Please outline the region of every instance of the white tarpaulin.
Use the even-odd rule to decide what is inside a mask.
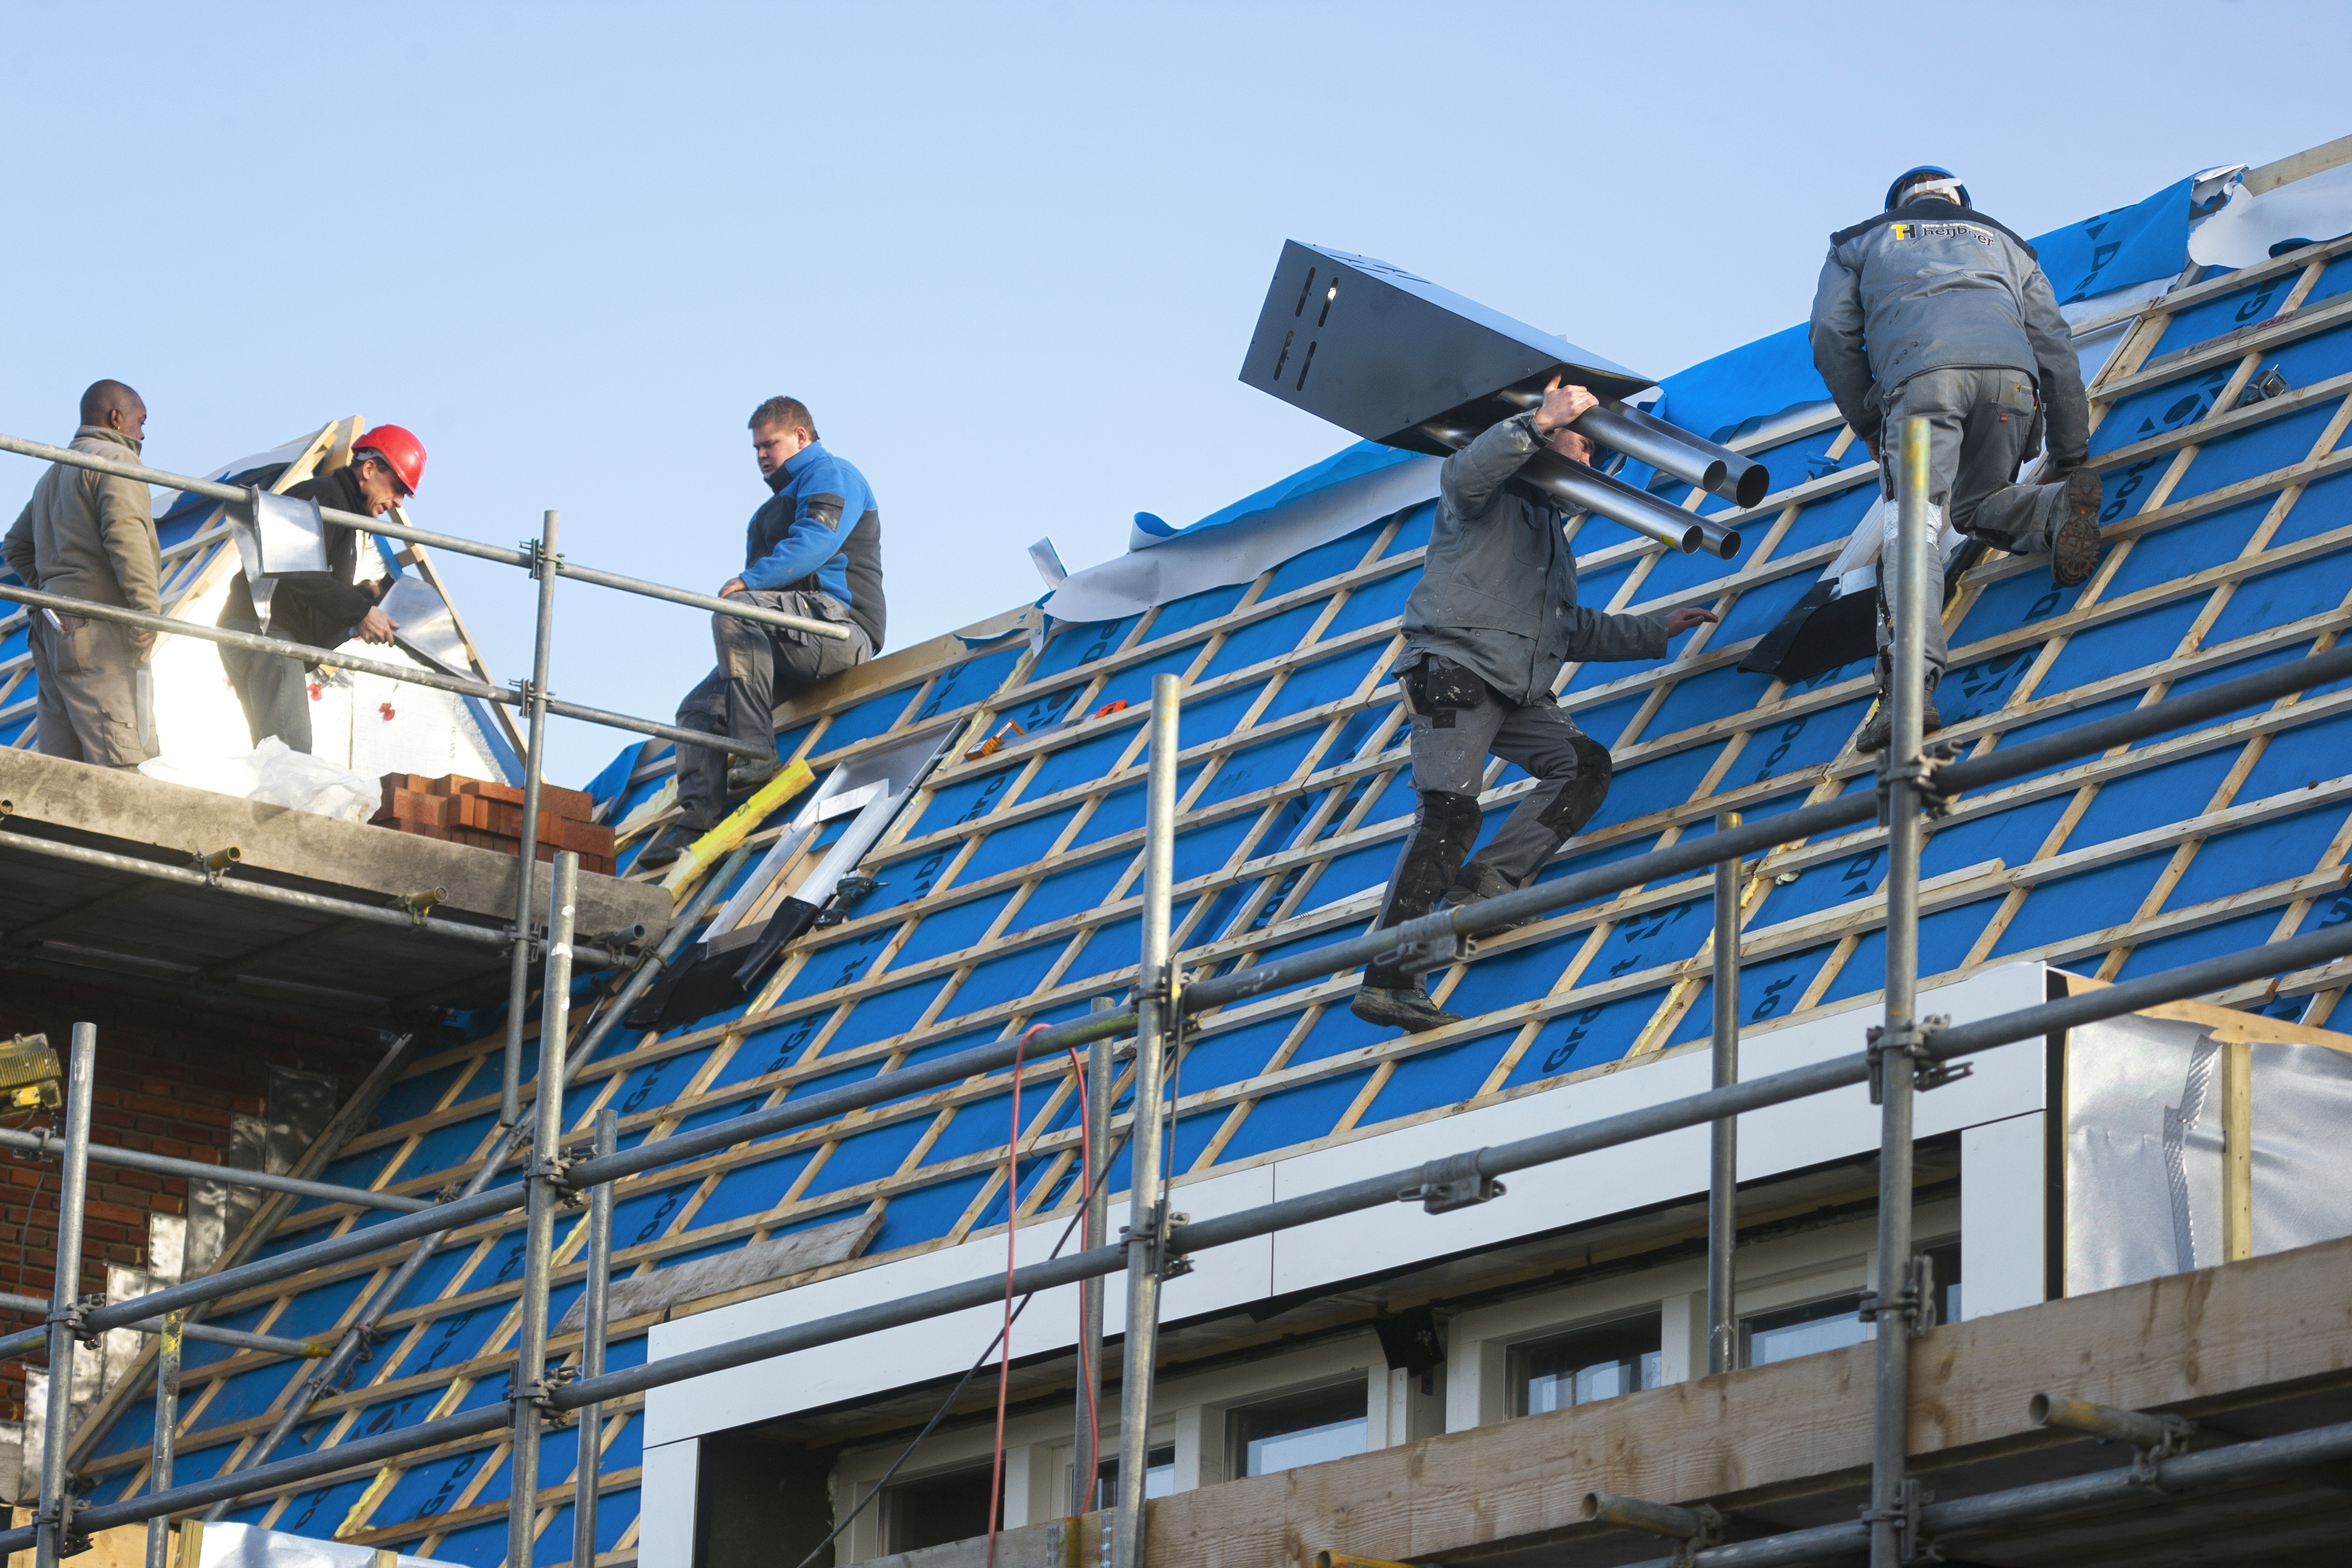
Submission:
[[[2071,1296],[2217,1265],[2222,1257],[2222,1050],[2205,1026],[2191,1022],[2133,1016],[2075,1028],[2068,1034],[2065,1081],[2064,1289]],[[2352,1183],[2345,1182],[2342,1150],[2352,1134],[2352,1055],[2312,1044],[2253,1044],[2252,1055],[2252,1251],[2261,1256],[2352,1234]]]
[[[223,1521],[203,1524],[195,1568],[447,1568],[440,1561]],[[182,1529],[198,1528],[193,1521]]]
[[[2223,208],[2191,232],[2189,256],[2203,265],[2238,268],[2267,260],[2271,246],[2290,240],[2326,241],[2352,231],[2352,164],[2345,164],[2257,194],[2240,184]]]

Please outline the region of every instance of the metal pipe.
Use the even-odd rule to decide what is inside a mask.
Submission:
[[[2186,1424],[2180,1417],[2167,1418],[2135,1410],[2106,1405],[2040,1392],[2029,1403],[2029,1418],[2037,1426],[2054,1426],[2137,1447],[2155,1447],[2181,1432]]]
[[[367,1300],[316,1375],[304,1381],[246,1461],[248,1468],[267,1463],[289,1435],[306,1420],[311,1405],[327,1390],[336,1385],[354,1361],[375,1342],[375,1331],[446,1240],[449,1231],[442,1228],[422,1236],[417,1245]],[[751,852],[747,846],[733,851],[715,877],[707,879],[682,909],[653,954],[632,974],[576,1048],[567,1052],[567,1087],[705,917],[719,892],[734,879]],[[520,1129],[510,1127],[460,1191],[460,1199],[478,1198],[497,1179],[516,1147]],[[228,1506],[222,1502],[208,1518],[225,1514]]]
[[[1637,408],[1620,404],[1601,405],[1579,417],[1574,426],[1601,443],[1748,509],[1756,506],[1769,491],[1771,478],[1766,467],[1742,453],[1663,421]]]
[[[571,982],[571,946],[577,900],[578,856],[566,849],[554,856],[548,922],[549,939],[542,982],[539,1071],[528,1192],[523,1277],[511,1400],[513,1436],[509,1462],[509,1563],[530,1563],[536,1540],[542,1402],[548,1384],[545,1366],[555,1211],[567,1194],[562,1161],[563,1086]]]
[[[328,1353],[326,1347],[313,1342],[220,1328],[205,1324],[183,1322],[176,1331],[183,1339],[216,1343],[302,1359],[317,1358]],[[28,1330],[0,1339],[0,1359],[15,1358],[45,1347],[47,1327]],[[35,1298],[0,1294],[0,1309],[47,1313],[48,1304]],[[168,1319],[152,1319],[121,1326],[140,1334],[163,1335]]]
[[[1180,744],[1181,678],[1165,672],[1153,678],[1137,1007],[1138,1024],[1130,1154],[1130,1216],[1127,1241],[1128,1309],[1121,1377],[1120,1452],[1116,1476],[1118,1521],[1114,1552],[1115,1568],[1144,1568],[1145,1548],[1143,1520],[1156,1357],[1160,1294],[1169,1220],[1162,1177],[1164,1065],[1181,1017],[1179,973],[1171,951],[1172,844],[1176,819],[1176,761]]]
[[[1080,1283],[1079,1365],[1076,1397],[1074,1456],[1083,1451],[1088,1458],[1083,1467],[1074,1462],[1070,1517],[1095,1511],[1099,1460],[1098,1430],[1104,1343],[1106,1291],[1101,1280],[1090,1279]],[[1086,1062],[1087,1117],[1086,1142],[1097,1170],[1089,1174],[1099,1178],[1111,1161],[1110,1127],[1115,1055],[1112,1039],[1104,1037],[1090,1043]],[[1108,1192],[1107,1179],[1091,1179],[1083,1197],[1081,1250],[1102,1247],[1108,1241]],[[1113,1012],[1116,1005],[1109,997],[1096,998],[1090,1010],[1097,1015]]]
[[[369,658],[67,596],[47,594],[10,584],[0,584],[0,598],[83,618],[96,619],[284,657],[295,658],[516,707],[522,706],[526,699],[513,690],[417,665],[399,665]],[[686,744],[701,744],[746,755],[773,754],[728,738],[570,702],[549,700],[547,711]]]
[[[602,586],[838,640],[846,640],[849,628],[587,567],[560,564],[557,574]],[[0,434],[0,450],[136,480],[236,505],[249,504],[252,490]],[[366,515],[321,507],[324,521],[529,570],[533,559],[528,551],[499,547]]]
[[[589,1190],[587,1256],[580,1373],[583,1377],[596,1377],[604,1371],[608,1323],[613,1201],[612,1183],[598,1184]],[[603,1426],[601,1404],[583,1405],[577,1416],[579,1445],[575,1471],[572,1568],[592,1568],[597,1552],[599,1493]],[[617,1115],[609,1104],[596,1111],[593,1149],[596,1154],[612,1154],[617,1146]]]
[[[1733,1370],[1736,1359],[1734,1272],[1737,1238],[1737,1119],[1726,1117],[1711,1122],[1707,1260],[1707,1370],[1710,1375]],[[1740,893],[1741,860],[1732,858],[1717,862],[1714,898],[1715,924],[1712,984],[1712,1087],[1722,1089],[1738,1080],[1738,1016],[1741,923]],[[1738,813],[1722,813],[1715,820],[1719,837],[1741,826]]]
[[[1909,1342],[1926,1309],[1912,1257],[1914,1046],[1916,1042],[1923,719],[1927,552],[1931,518],[1928,499],[1929,431],[1926,418],[1911,416],[1901,426],[1890,688],[1891,733],[1881,762],[1889,804],[1883,1026],[1874,1045],[1875,1094],[1882,1106],[1875,1289],[1868,1305],[1875,1328],[1871,1533],[1871,1568],[1900,1568],[1912,1556],[1906,1521]]]
[[[1580,1511],[1584,1521],[1601,1523],[1685,1541],[1700,1539],[1708,1528],[1707,1517],[1696,1510],[1621,1495],[1596,1491],[1585,1494]]]
[[[168,1491],[172,1488],[180,1386],[183,1315],[175,1313],[164,1320],[158,1349],[151,1456],[147,1489],[152,1492]],[[170,1526],[168,1516],[157,1515],[146,1521],[146,1568],[169,1568]]]
[[[503,927],[472,925],[430,916],[420,919],[395,908],[377,907],[264,883],[210,877],[192,868],[163,865],[129,856],[11,833],[0,838],[0,848],[16,849],[144,877],[179,886],[210,889],[318,913],[405,930],[420,930],[437,936],[485,946],[505,947],[510,939]],[[582,948],[578,956],[600,967],[613,967],[624,962],[622,955],[601,949]],[[0,817],[13,811],[12,802],[0,801]]]
[[[194,1180],[202,1180],[398,1212],[417,1212],[433,1206],[429,1201],[255,1171],[211,1164],[121,1147],[92,1144],[87,1156],[93,1161]],[[63,1152],[62,1143],[49,1131],[0,1128],[0,1147],[18,1149],[47,1158]],[[0,1296],[0,1308],[7,1305],[10,1299]]]
[[[533,943],[530,936],[551,645],[558,512],[546,510],[531,572],[538,582],[532,678],[526,692],[527,732],[521,829],[518,853],[505,1047],[503,1055],[499,1124],[514,1126],[520,1119],[520,1082]],[[527,1554],[514,1561],[528,1562]]]
[[[55,1267],[47,1327],[47,1383],[37,1518],[36,1568],[57,1568],[65,1537],[74,1534],[66,1471],[74,1381],[78,1298],[87,1194],[88,1154],[94,1093],[95,1027],[87,1022],[72,1025],[66,1106],[67,1135],[59,1200]]]
[[[1697,517],[1611,477],[1546,449],[1533,455],[1516,476],[1571,507],[1582,509],[1618,522],[1643,536],[1662,542],[1687,554],[1697,550],[1706,536]],[[1737,550],[1738,535],[1729,535],[1733,551]]]

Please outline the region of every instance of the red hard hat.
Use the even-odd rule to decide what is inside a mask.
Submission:
[[[396,425],[383,425],[370,428],[354,445],[354,458],[373,451],[391,468],[407,491],[413,494],[420,486],[426,458],[423,445],[412,432]]]

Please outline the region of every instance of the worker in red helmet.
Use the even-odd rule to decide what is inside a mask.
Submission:
[[[398,626],[377,603],[391,579],[358,580],[359,531],[330,522],[324,528],[327,571],[269,574],[266,625],[247,574],[235,578],[218,624],[222,628],[264,634],[284,642],[332,649],[353,638],[374,644],[391,644]],[[348,464],[289,488],[284,494],[327,509],[373,516],[383,516],[416,490],[424,472],[425,451],[415,434],[398,426],[381,426],[359,437]],[[220,658],[243,708],[253,744],[274,734],[290,750],[308,752],[313,748],[309,668],[304,659],[223,645]]]

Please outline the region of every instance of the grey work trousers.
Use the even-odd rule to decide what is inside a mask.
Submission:
[[[1612,772],[1608,751],[1580,731],[1568,713],[1549,701],[1517,706],[1488,691],[1476,708],[1413,712],[1412,730],[1412,781],[1419,798],[1414,821],[1389,884],[1377,930],[1432,913],[1461,874],[1490,870],[1515,887],[1522,885],[1597,811],[1605,798]],[[1515,763],[1537,780],[1488,844],[1465,864],[1484,821],[1477,800],[1489,754]],[[1413,983],[1405,971],[1378,964],[1367,967],[1365,984],[1395,989]]]
[[[1928,420],[1930,534],[1932,540],[1948,519],[1956,531],[2014,554],[2047,553],[2065,511],[2065,483],[2017,484],[2021,464],[2040,445],[2042,426],[2033,378],[2018,370],[1952,369],[1921,373],[1896,388],[1882,431],[1881,495],[1894,500],[1904,419],[1919,416]],[[1926,660],[1931,679],[1939,679],[1949,659],[1942,616],[1946,572],[1941,553],[1930,544],[1926,601],[1936,612],[1925,632]],[[1884,513],[1885,533],[1881,552],[1877,647],[1889,656],[1892,645],[1892,570],[1896,557],[1896,510],[1890,505]]]
[[[739,596],[780,612],[845,625],[850,635],[846,640],[831,639],[717,614],[711,616],[718,667],[689,692],[677,711],[677,724],[754,745],[773,747],[773,707],[815,684],[841,673],[872,656],[866,632],[847,618],[846,607],[827,595],[785,591],[755,591]],[[717,825],[726,799],[729,752],[702,747],[679,747],[677,763],[678,801],[684,826],[698,832]]]
[[[142,738],[137,711],[136,681],[143,658],[131,642],[129,627],[90,618],[61,616],[62,627],[50,622],[47,611],[33,609],[28,637],[37,681],[36,722],[40,752],[100,766],[131,768],[157,753],[150,737]]]
[[[300,659],[226,645],[218,646],[219,658],[246,716],[251,742],[257,748],[263,739],[275,735],[291,751],[308,754],[313,751],[309,669]],[[224,628],[262,635],[258,626],[224,624]]]

